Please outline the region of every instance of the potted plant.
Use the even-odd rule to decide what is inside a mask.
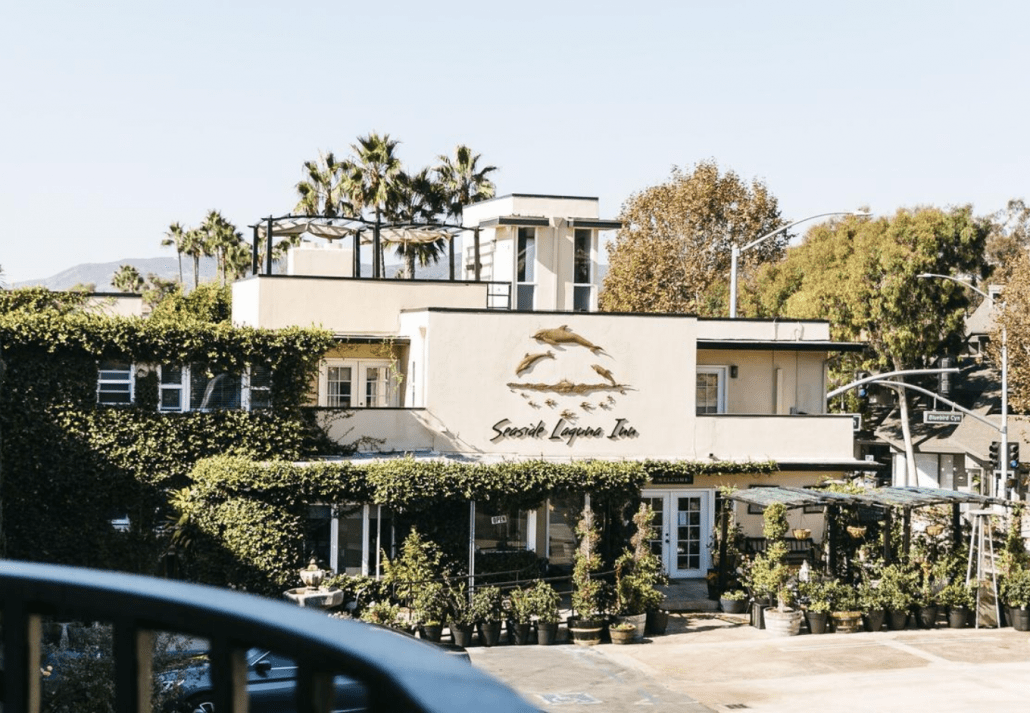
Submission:
[[[503,602],[501,590],[495,586],[483,586],[477,588],[472,595],[470,606],[472,616],[477,626],[480,642],[485,646],[493,646],[499,642],[503,612]]]
[[[587,646],[594,645],[600,642],[603,629],[602,613],[601,609],[602,581],[592,576],[601,569],[601,560],[597,550],[600,538],[590,506],[586,506],[576,528],[579,544],[574,554],[572,605],[576,615],[570,622],[570,632],[575,644]]]
[[[1001,588],[1001,597],[1009,608],[1009,618],[1014,628],[1019,631],[1030,631],[1030,569],[1022,567],[1017,567],[1012,569],[1003,581]]]
[[[879,587],[869,582],[863,582],[858,591],[859,607],[862,611],[866,630],[872,632],[880,631],[885,623],[886,617],[887,604],[883,593]]]
[[[649,505],[642,503],[632,519],[637,528],[630,542],[631,547],[624,550],[615,563],[615,595],[616,623],[633,623],[637,642],[642,640],[646,625],[647,612],[659,609],[664,600],[664,594],[656,588],[667,583],[660,557],[653,552],[650,546],[653,513]]]
[[[559,620],[559,609],[561,602],[561,598],[557,591],[547,582],[540,580],[527,591],[527,604],[537,624],[537,640],[539,645],[552,645],[556,639]]]
[[[955,581],[944,587],[940,592],[939,599],[941,605],[948,608],[948,616],[949,628],[964,628],[968,625],[969,615],[975,605],[976,595],[976,587],[972,584],[967,585],[959,581]]]
[[[763,533],[767,541],[766,552],[756,557],[752,569],[755,585],[767,595],[771,593],[775,595],[778,605],[776,609],[767,609],[763,615],[765,628],[773,634],[791,636],[799,634],[803,611],[791,607],[794,597],[787,585],[791,573],[785,562],[787,547],[783,540],[788,528],[786,516],[786,507],[781,503],[772,503],[765,509]]]
[[[903,630],[906,626],[909,612],[915,601],[915,574],[899,564],[892,564],[885,567],[882,571],[879,586],[888,614],[889,627],[893,630]]]
[[[743,590],[737,589],[722,593],[724,594],[720,595],[720,606],[723,612],[739,614],[744,612],[746,606],[747,594]]]
[[[471,646],[473,628],[476,622],[465,587],[464,582],[454,587],[450,588],[448,592],[449,626],[454,644],[463,647]]]
[[[829,586],[829,598],[831,610],[831,618],[835,633],[856,633],[862,628],[862,613],[859,601],[858,592],[854,586],[838,581]]]
[[[359,620],[387,627],[398,629],[403,629],[405,626],[401,616],[400,606],[386,601],[377,601],[372,603],[365,607]]]
[[[532,603],[530,595],[531,589],[516,589],[508,593],[508,610],[509,614],[508,625],[509,641],[517,645],[523,645],[529,643],[529,634],[533,613]]]
[[[923,580],[916,597],[916,602],[918,609],[917,613],[920,625],[924,628],[935,628],[940,605],[939,596],[942,587],[933,575],[931,566],[929,562],[923,562]]]
[[[826,633],[831,605],[829,596],[830,592],[829,583],[812,580],[799,584],[799,593],[810,633],[815,634],[821,634]]]
[[[613,644],[623,645],[635,643],[638,640],[636,636],[637,627],[634,624],[626,622],[614,623],[610,628],[611,639]]]
[[[422,637],[434,642],[439,642],[442,634],[443,625],[448,609],[448,599],[445,585],[439,582],[427,582],[419,590],[412,601],[412,610],[414,623],[419,627]]]

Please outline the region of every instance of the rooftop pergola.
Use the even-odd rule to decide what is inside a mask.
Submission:
[[[478,254],[479,226],[468,228],[463,226],[439,223],[402,222],[386,223],[349,216],[330,217],[314,215],[291,215],[269,217],[251,226],[253,234],[252,249],[252,274],[259,274],[259,245],[265,242],[265,274],[272,274],[272,251],[274,238],[292,238],[307,235],[328,240],[353,239],[354,276],[360,276],[360,250],[362,245],[373,245],[373,278],[381,278],[383,270],[379,257],[381,241],[393,243],[426,244],[447,240],[449,248],[450,279],[455,280],[455,272],[453,238],[461,232],[468,230],[473,232]]]
[[[828,490],[778,486],[740,490],[726,496],[727,500],[746,503],[764,509],[774,503],[782,503],[788,510],[803,507],[823,507],[828,517],[835,509],[851,507],[874,507],[882,510],[884,523],[883,550],[885,561],[891,558],[890,527],[893,507],[902,509],[904,521],[904,550],[908,551],[911,541],[911,513],[913,509],[942,505],[952,505],[952,536],[957,545],[960,541],[961,534],[960,521],[962,504],[971,504],[982,508],[993,505],[1011,507],[1013,503],[1003,499],[954,490],[909,486],[899,486],[871,489],[858,493],[844,493]],[[719,584],[724,587],[726,579],[726,552],[728,517],[721,517],[721,524]],[[833,518],[827,517],[827,540],[831,542],[839,535],[833,531]],[[832,571],[836,565],[834,549],[830,546],[828,566]]]

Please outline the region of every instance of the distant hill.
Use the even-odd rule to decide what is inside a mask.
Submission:
[[[115,291],[110,281],[121,265],[127,264],[134,266],[145,279],[150,273],[165,279],[177,280],[179,275],[178,260],[174,257],[160,257],[156,258],[128,258],[114,262],[100,263],[88,263],[77,265],[44,279],[30,280],[10,284],[12,288],[31,286],[43,286],[56,291],[69,289],[77,285],[94,284],[96,292],[108,292]],[[215,279],[217,272],[216,261],[212,258],[202,258],[200,262],[200,282]],[[193,263],[190,259],[183,261],[183,279],[186,284],[193,285]]]

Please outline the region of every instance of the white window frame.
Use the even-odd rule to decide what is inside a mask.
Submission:
[[[522,287],[530,288],[532,296],[530,302],[529,311],[534,310],[536,305],[537,285],[536,279],[537,271],[537,258],[540,248],[539,232],[535,226],[516,226],[513,256],[513,275],[515,287],[514,302],[513,306],[515,310],[520,310],[520,291]],[[520,279],[519,270],[519,261],[521,242],[523,231],[532,231],[527,234],[532,236],[533,246],[532,261],[527,261],[525,273],[529,275],[531,279],[525,280]]]
[[[327,358],[320,363],[318,389],[318,405],[324,407],[350,409],[397,407],[400,395],[394,362],[388,359],[332,358]],[[351,402],[349,406],[329,406],[328,373],[332,367],[351,367]],[[386,390],[381,403],[377,405],[369,405],[365,403],[367,389],[366,368],[377,368],[385,370],[385,377],[379,381]]]
[[[102,367],[106,364],[117,360],[98,361],[97,368],[97,379],[96,398],[99,405],[118,407],[132,405],[135,401],[135,366],[131,361],[125,369],[106,369]],[[103,400],[103,394],[119,394],[124,392],[119,390],[113,391],[104,391],[104,384],[116,384],[120,385],[128,383],[128,402],[112,402]],[[124,374],[126,378],[104,378],[105,371],[111,374]]]
[[[697,365],[696,370],[697,375],[706,374],[713,374],[717,376],[717,409],[715,414],[708,412],[700,414],[697,410],[700,404],[698,400],[699,394],[695,393],[695,415],[702,416],[727,413],[727,385],[728,367],[724,365]]]
[[[193,367],[204,368],[201,364],[189,365],[161,364],[157,366],[158,382],[158,410],[165,413],[181,413],[193,411],[205,411],[214,409],[193,409],[190,404],[192,399],[191,386],[192,382],[191,375]],[[251,411],[252,402],[251,391],[271,391],[271,379],[267,387],[252,387],[251,382],[251,368],[249,364],[239,377],[241,382],[240,405],[238,410]],[[179,407],[163,407],[163,390],[177,390],[180,394]],[[174,368],[180,371],[180,382],[176,384],[164,384],[164,373],[166,368]]]
[[[589,228],[573,228],[573,237],[572,281],[573,285],[572,304],[572,311],[583,311],[590,312],[595,310],[595,291],[593,282],[595,271],[595,247],[596,231]],[[587,234],[588,247],[587,257],[588,283],[576,282],[577,264],[577,235],[581,233]],[[577,310],[576,303],[576,293],[584,288],[588,291],[587,310]]]

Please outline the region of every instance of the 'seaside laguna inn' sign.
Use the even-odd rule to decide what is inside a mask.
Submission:
[[[563,442],[570,446],[580,438],[619,440],[629,438],[635,438],[639,435],[637,430],[628,424],[627,419],[618,418],[610,431],[601,427],[579,426],[572,425],[564,418],[559,418],[552,429],[548,429],[543,420],[524,426],[513,426],[510,419],[503,419],[491,426],[495,435],[489,440],[494,443],[507,439],[544,439]]]

